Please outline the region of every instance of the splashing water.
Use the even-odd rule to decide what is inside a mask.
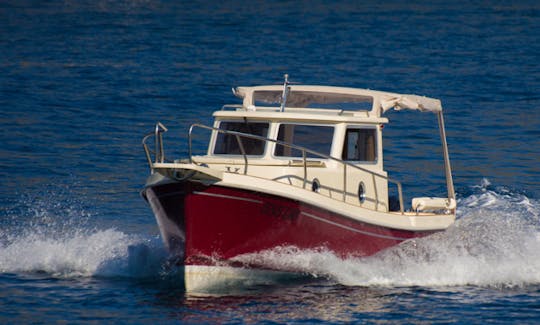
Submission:
[[[166,253],[159,242],[128,235],[120,231],[112,229],[90,231],[78,230],[64,236],[55,238],[45,237],[39,233],[16,236],[13,240],[0,246],[0,273],[18,273],[22,272],[39,273],[46,273],[56,277],[102,276],[107,277],[151,277],[160,275],[162,265],[166,260]]]
[[[341,284],[351,286],[446,286],[467,285],[490,286],[518,286],[540,283],[540,242],[539,219],[540,203],[523,195],[513,193],[506,189],[493,189],[487,180],[473,190],[477,192],[459,201],[458,221],[449,230],[423,238],[411,240],[367,258],[354,258],[343,260],[326,250],[299,250],[293,247],[280,247],[254,255],[244,256],[239,259],[245,261],[262,260],[268,267],[286,268],[318,276],[327,277]]]
[[[271,268],[286,269],[329,279],[348,286],[452,286],[467,285],[490,286],[519,286],[540,283],[540,238],[539,223],[540,202],[504,188],[494,188],[486,179],[481,185],[473,188],[473,193],[459,200],[458,218],[454,226],[443,232],[426,237],[407,241],[397,246],[367,258],[353,258],[344,260],[325,250],[300,250],[294,247],[280,247],[267,251],[237,257],[239,261],[261,263]],[[137,234],[128,234],[115,229],[100,229],[88,225],[89,214],[70,203],[66,210],[55,199],[53,204],[34,204],[31,218],[23,222],[14,222],[0,230],[0,273],[40,272],[60,277],[154,277],[163,275],[167,255],[159,237],[150,237]]]
[[[167,256],[159,237],[152,237],[135,234],[128,234],[113,228],[103,229],[90,225],[91,214],[85,211],[79,202],[65,199],[66,194],[57,192],[42,199],[24,197],[15,209],[9,211],[3,221],[4,225],[0,230],[0,273],[44,273],[56,277],[126,277],[135,278],[159,276]]]

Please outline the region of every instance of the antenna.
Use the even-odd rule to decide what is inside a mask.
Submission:
[[[290,76],[287,74],[285,74],[284,77],[283,92],[281,97],[281,101],[280,112],[282,112],[284,111],[288,95],[290,90],[288,78]]]

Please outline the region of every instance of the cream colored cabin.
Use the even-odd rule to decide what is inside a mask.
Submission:
[[[340,117],[337,112],[325,112],[323,119],[318,120],[312,116],[291,111],[278,113],[268,112],[263,109],[254,116],[240,108],[238,111],[221,111],[214,114],[215,120],[214,127],[226,130],[252,134],[271,139],[292,143],[362,167],[371,173],[349,167],[344,178],[344,164],[312,154],[306,153],[306,165],[307,177],[304,179],[304,165],[302,151],[273,142],[247,138],[242,140],[248,161],[247,175],[270,179],[303,188],[309,188],[323,195],[340,200],[344,197],[344,181],[346,188],[346,202],[381,211],[388,211],[388,194],[386,174],[383,170],[381,125],[384,119],[371,120],[364,118]],[[210,167],[228,172],[243,173],[245,163],[236,139],[233,135],[221,134],[215,131],[212,136],[207,156],[192,157],[195,162],[206,164]]]
[[[211,186],[221,186],[282,197],[324,209],[355,220],[394,229],[429,231],[445,229],[455,221],[456,205],[441,104],[439,100],[425,97],[361,89],[324,86],[289,85],[286,79],[284,86],[239,87],[233,90],[235,95],[243,100],[242,105],[226,105],[214,114],[214,126],[192,124],[188,140],[189,158],[167,163],[163,147],[162,134],[168,130],[158,122],[154,132],[143,138],[143,145],[152,173],[146,186],[176,182],[196,182]],[[389,120],[382,114],[392,108],[397,110],[410,109],[435,113],[438,118],[448,195],[442,198],[422,197],[412,199],[410,212],[405,210],[401,183],[389,177],[383,166],[382,127]],[[211,133],[205,155],[192,155],[193,137],[198,139],[199,132]],[[151,150],[145,142],[154,135],[155,150]],[[397,201],[388,199],[389,189],[398,195]]]
[[[439,108],[441,103],[437,100],[411,95],[407,96],[361,89],[315,86],[288,86],[287,95],[283,95],[281,86],[238,87],[233,92],[244,100],[242,105],[227,105],[220,111],[214,113],[215,123],[206,156],[192,156],[192,162],[228,173],[242,174],[277,181],[303,189],[310,189],[318,194],[357,206],[380,212],[391,211],[388,195],[388,186],[398,186],[398,182],[390,183],[383,164],[382,129],[388,119],[381,116],[388,105],[395,107],[404,103],[418,105],[417,109]],[[282,141],[320,153],[305,152],[283,144]],[[237,137],[234,132],[250,134],[260,138]],[[283,105],[282,97],[287,99]]]

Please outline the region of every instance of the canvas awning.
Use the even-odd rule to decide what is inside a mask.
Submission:
[[[390,96],[386,98],[381,98],[380,105],[382,109],[383,113],[392,108],[396,110],[400,110],[407,109],[424,111],[437,112],[442,111],[442,106],[440,100],[421,96],[413,95],[400,95],[396,96]]]
[[[423,96],[393,93],[366,89],[328,86],[296,85],[289,86],[290,91],[287,98],[287,107],[317,107],[317,104],[364,103],[368,103],[372,104],[371,111],[375,116],[380,116],[389,109],[401,110],[406,109],[434,112],[441,112],[442,108],[440,100]],[[271,86],[239,87],[232,90],[236,96],[244,99],[244,106],[249,107],[257,102],[271,104],[280,103],[283,90],[283,86]]]

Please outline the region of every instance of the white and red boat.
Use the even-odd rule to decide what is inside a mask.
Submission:
[[[412,238],[425,236],[448,228],[455,220],[456,204],[445,132],[441,101],[432,98],[353,88],[289,84],[286,77],[284,85],[233,88],[234,95],[243,99],[242,105],[226,105],[214,114],[214,126],[195,124],[189,130],[188,157],[168,162],[164,154],[163,133],[168,130],[159,122],[154,131],[145,137],[143,143],[151,172],[143,192],[154,213],[166,248],[183,266],[186,291],[196,291],[211,283],[267,272],[295,272],[284,267],[273,268],[253,262],[244,263],[237,257],[282,247],[295,247],[299,249],[324,249],[344,258],[368,256]],[[446,179],[447,194],[443,197],[421,197],[412,199],[410,208],[405,209],[401,183],[389,177],[383,166],[383,127],[388,121],[383,112],[393,108],[433,112],[438,118]],[[208,138],[204,155],[193,155],[192,148],[194,137],[205,133]],[[396,201],[388,198],[391,185],[398,194]],[[145,143],[153,137],[153,150]]]

